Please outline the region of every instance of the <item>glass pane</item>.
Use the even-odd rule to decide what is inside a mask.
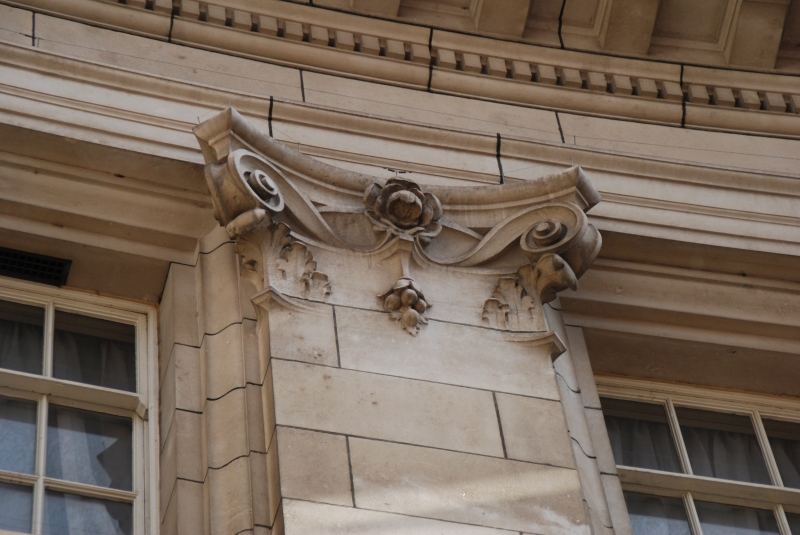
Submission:
[[[786,515],[788,522],[790,528],[793,535],[800,535],[800,514],[795,514],[787,513]]]
[[[0,469],[5,470],[30,474],[34,473],[35,459],[37,410],[36,402],[16,400],[0,397]]]
[[[601,402],[604,417],[616,463],[620,465],[673,472],[682,472],[680,463],[668,423],[665,408],[660,405],[603,398]]]
[[[755,509],[716,503],[694,501],[702,529],[704,535],[779,535],[779,531],[773,511],[769,510]]]
[[[47,444],[46,475],[50,477],[105,487],[132,491],[132,421],[128,419],[51,405],[49,409]]]
[[[47,490],[45,493],[43,535],[132,535],[132,504],[122,503]]]
[[[6,483],[0,483],[0,529],[24,532],[30,532],[32,525],[33,503],[33,487],[28,487]]]
[[[44,308],[5,301],[0,301],[0,368],[42,375],[43,366],[43,329],[45,313]]]
[[[58,378],[121,390],[132,391],[136,390],[135,361],[135,326],[61,311],[56,311],[53,356],[53,376]]]
[[[763,421],[781,477],[784,486],[800,489],[800,424],[764,419]]]
[[[693,472],[696,475],[763,484],[771,484],[765,461],[749,417],[687,408],[676,408],[676,411]]]
[[[631,522],[634,535],[692,535],[682,499],[653,496],[629,492],[623,492]]]

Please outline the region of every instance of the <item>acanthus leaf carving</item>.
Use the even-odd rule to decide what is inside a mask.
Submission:
[[[521,267],[514,276],[501,277],[490,299],[485,301],[482,318],[489,327],[501,330],[529,332],[546,331],[547,327],[542,309],[543,305],[555,299],[558,292],[568,289],[577,289],[577,278],[571,268],[559,255],[548,254],[541,257],[535,265],[527,264]]]

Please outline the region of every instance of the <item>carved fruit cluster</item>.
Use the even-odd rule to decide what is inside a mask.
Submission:
[[[389,292],[380,296],[383,300],[385,309],[390,312],[393,319],[399,320],[406,331],[415,336],[419,332],[420,324],[427,324],[426,312],[430,305],[425,300],[420,288],[413,279],[406,277],[400,278]]]
[[[412,181],[397,179],[389,179],[383,187],[374,183],[366,188],[364,199],[367,215],[380,227],[397,234],[417,235],[423,242],[427,243],[441,231],[441,224],[437,222],[442,217],[443,210],[440,201],[433,195],[429,193],[423,193],[419,185]]]

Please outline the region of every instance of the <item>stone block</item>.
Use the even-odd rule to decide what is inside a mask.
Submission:
[[[696,104],[709,104],[709,95],[708,90],[706,86],[702,85],[692,84],[688,86],[687,95],[687,101]]]
[[[280,468],[281,493],[284,498],[293,498],[322,503],[353,506],[347,445],[345,436],[283,427],[278,426],[278,457]]]
[[[222,468],[209,470],[207,481],[209,510],[210,534],[234,534],[253,529],[253,523],[250,481],[249,457],[242,457],[231,462]]]
[[[221,25],[226,25],[227,17],[226,9],[224,7],[218,6],[211,4],[206,4],[206,20],[211,23]],[[202,4],[201,7],[202,10]]]
[[[788,108],[790,112],[795,113],[800,113],[800,95],[790,95],[789,97]]]
[[[310,28],[310,32],[309,39],[312,44],[316,44],[322,46],[328,46],[330,37],[329,38],[329,33],[327,28],[312,25]]]
[[[580,71],[575,69],[567,68],[562,69],[561,84],[566,87],[579,88],[583,87],[583,80]]]
[[[423,445],[495,456],[503,455],[492,395],[488,392],[425,382],[272,359],[277,424]]]
[[[162,535],[197,535],[205,532],[204,495],[203,484],[194,482],[178,480],[169,499],[169,504],[164,518],[162,522],[161,531]]]
[[[243,345],[245,365],[245,377],[247,382],[253,384],[258,385],[263,384],[264,377],[268,366],[269,353],[265,350],[261,350],[257,332],[258,326],[256,321],[247,319],[242,322]]]
[[[575,467],[570,444],[569,434],[564,418],[563,410],[559,402],[504,394],[496,394],[497,402],[508,458],[517,460],[533,462],[571,468]]]
[[[216,334],[207,334],[204,340],[203,346],[206,365],[206,395],[208,399],[217,399],[234,389],[243,387],[245,383],[245,365],[243,327],[241,323],[235,323],[226,327]]]
[[[616,466],[612,450],[610,444],[603,414],[600,409],[586,409],[586,417],[589,430],[594,447],[599,470],[603,473],[610,474],[617,474]]]
[[[497,77],[504,78],[507,76],[507,70],[506,63],[504,59],[492,57],[487,57],[487,70],[489,75]]]
[[[761,108],[761,99],[756,91],[748,90],[739,90],[739,96],[738,100],[741,107],[748,109],[753,109],[757,110]]]
[[[262,407],[264,422],[265,438],[266,436],[268,441],[272,439],[276,423],[275,422],[275,415],[273,389],[272,367],[269,365],[261,391],[262,397]]]
[[[174,368],[173,373],[173,384],[176,408],[191,411],[202,412],[205,399],[205,367],[202,360],[203,356],[201,349],[182,345],[175,345],[169,366]],[[162,396],[167,396],[166,391],[170,371],[168,371],[162,386]]]
[[[528,0],[484,0],[476,5],[475,24],[478,31],[516,38],[522,38],[531,4]]]
[[[273,36],[277,36],[279,28],[278,26],[278,22],[275,18],[263,15],[258,15],[258,32],[262,34]]]
[[[411,61],[425,65],[429,65],[431,60],[431,56],[430,51],[428,46],[423,45],[415,43],[410,44]]]
[[[655,81],[650,79],[641,78],[637,78],[635,85],[635,94],[648,98],[657,98],[658,94],[658,89]]]
[[[233,27],[241,30],[250,31],[253,26],[253,17],[250,13],[237,10],[233,11],[232,23]]]
[[[360,52],[371,55],[380,55],[381,51],[381,45],[379,39],[376,37],[365,35],[360,35]]]
[[[461,61],[461,69],[466,72],[476,73],[481,73],[483,68],[480,56],[470,53],[463,53]]]
[[[554,85],[557,83],[557,78],[555,68],[551,66],[545,65],[537,65],[536,67],[535,76],[534,80],[539,83]]]
[[[303,361],[315,364],[323,364],[329,366],[338,366],[338,361],[336,337],[334,326],[334,310],[332,306],[315,303],[303,303],[303,310],[288,308],[272,301],[269,305],[269,324],[270,356],[278,358]]]
[[[778,93],[770,92],[766,92],[764,100],[767,111],[778,112],[785,112],[787,108],[787,104],[782,94]]]
[[[575,470],[433,449],[354,438],[350,438],[350,449],[356,505],[362,508],[546,535],[564,534],[589,535],[579,481]]]
[[[531,81],[533,76],[530,64],[526,62],[522,61],[514,60],[512,63],[512,75],[514,79],[525,81]]]
[[[266,458],[267,477],[268,487],[268,503],[269,515],[271,520],[270,525],[275,525],[275,531],[280,533],[277,524],[282,498],[280,484],[280,475],[277,438],[277,430],[272,435]]]
[[[269,490],[269,480],[267,464],[267,453],[250,452],[250,471],[251,489],[253,500],[253,519],[255,524],[265,526],[272,525],[274,519],[270,513]],[[271,535],[268,531],[267,535]]]
[[[246,401],[244,389],[237,389],[219,399],[206,401],[206,423],[208,430],[207,443],[209,468],[216,469],[222,467],[236,458],[247,455],[249,450],[246,415]]]
[[[457,65],[456,57],[454,52],[450,50],[440,49],[436,49],[436,65],[443,68],[455,69]]]
[[[621,75],[611,75],[611,87],[612,93],[619,95],[631,95],[633,90],[630,77]]]
[[[182,0],[180,8],[180,15],[181,17],[193,20],[198,20],[200,17],[200,3],[195,0]]]
[[[576,327],[566,326],[566,332],[569,349],[570,354],[572,358],[576,376],[581,390],[581,395],[584,406],[598,409],[601,407],[594,377],[582,328]]]
[[[736,101],[733,92],[730,88],[716,87],[712,91],[711,103],[718,106],[725,107],[735,107]]]
[[[614,535],[633,535],[633,531],[630,523],[630,519],[625,502],[620,482],[618,477],[614,475],[601,475],[602,484],[604,489],[614,530]]]
[[[203,481],[207,464],[203,450],[204,436],[202,425],[202,415],[190,412],[178,410],[175,415],[175,419],[170,434],[174,431],[177,452],[176,473],[179,479],[201,482]]]
[[[744,65],[768,69],[774,68],[781,42],[781,38],[789,4],[789,0],[768,2],[756,0],[744,0],[739,6],[739,11],[731,37],[733,42],[730,52],[730,64],[735,65]]]
[[[668,81],[664,81],[660,83],[661,88],[659,93],[659,97],[669,101],[676,101],[678,102],[683,101],[684,95],[683,91],[679,83]]]
[[[353,309],[337,308],[337,321],[342,367],[388,375],[413,378],[483,389],[559,400],[550,354],[543,347],[533,348],[523,342],[508,342],[497,332],[481,328],[435,321],[430,321],[425,328],[424,336],[411,337],[391,321],[387,314]]]
[[[159,457],[159,480],[160,520],[163,522],[165,518],[169,504],[172,498],[177,477],[177,443],[175,426],[171,426],[166,436],[162,436],[163,445]]]
[[[196,290],[195,267],[172,263],[163,292],[159,317],[160,351],[159,355],[160,379],[163,379],[173,348],[173,344],[179,344],[196,347],[200,345],[197,317],[198,306]]]
[[[285,535],[406,535],[410,534],[419,535],[511,535],[507,531],[456,523],[433,520],[425,518],[331,505],[284,499],[283,513],[285,524]]]
[[[406,54],[404,43],[396,40],[388,39],[385,46],[386,52],[386,56],[393,59],[401,60],[405,59],[405,52]]]
[[[245,388],[245,392],[247,407],[247,426],[249,447],[251,452],[255,451],[263,453],[267,453],[267,434],[264,425],[263,402],[262,385],[247,384]]]
[[[355,50],[355,38],[353,33],[345,31],[339,30],[335,30],[335,46],[338,48],[351,51]]]
[[[234,245],[229,243],[222,245],[210,253],[200,255],[198,261],[201,276],[202,292],[203,332],[212,335],[220,332],[230,325],[241,322],[242,318],[240,307],[237,258],[233,249]]]
[[[596,72],[588,72],[587,77],[589,88],[591,91],[606,92],[608,89],[608,84],[606,76],[604,73]]]
[[[297,41],[303,41],[305,34],[303,26],[301,23],[292,21],[285,21],[284,26],[283,37],[290,40]]]
[[[33,12],[2,5],[0,5],[0,21],[2,21],[2,27],[0,27],[0,39],[23,45],[32,45],[32,36]]]

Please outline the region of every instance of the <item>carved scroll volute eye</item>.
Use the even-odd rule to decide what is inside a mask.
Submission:
[[[561,222],[555,219],[548,219],[536,223],[528,232],[525,237],[525,241],[529,248],[533,249],[537,247],[548,247],[560,241],[566,233],[567,229]]]
[[[274,182],[267,174],[260,170],[254,170],[243,172],[244,181],[256,198],[269,210],[273,212],[279,212],[283,210],[284,206],[284,200],[277,186]]]

